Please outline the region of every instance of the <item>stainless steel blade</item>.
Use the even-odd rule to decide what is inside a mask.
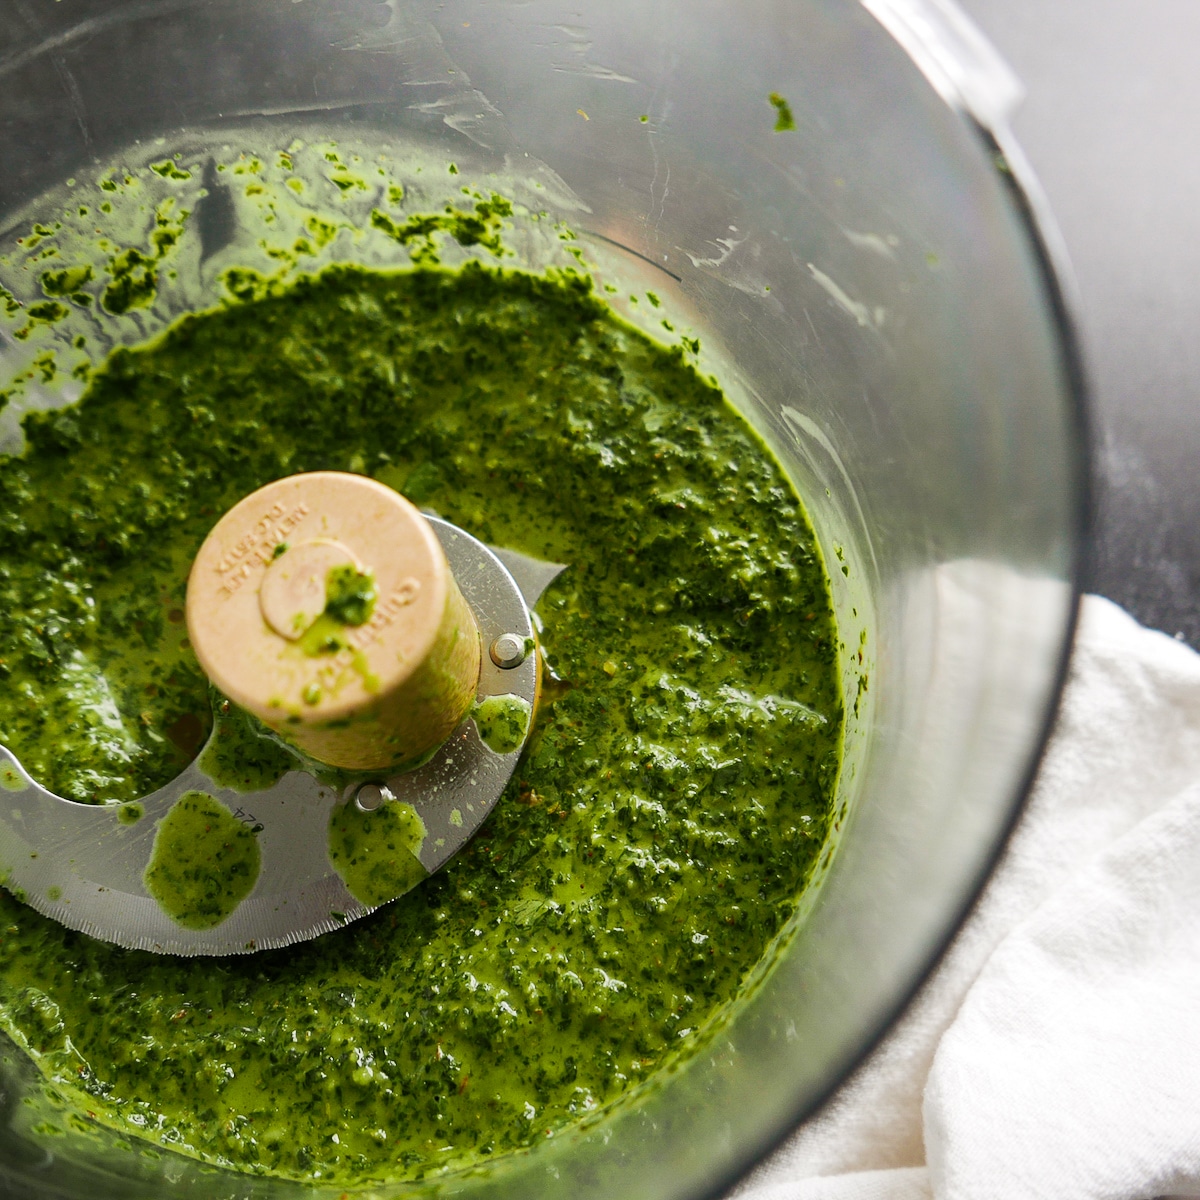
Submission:
[[[391,776],[365,775],[338,791],[303,771],[292,771],[267,790],[243,794],[215,783],[195,761],[169,785],[138,802],[145,815],[129,824],[130,806],[77,804],[54,795],[31,779],[10,752],[0,746],[0,865],[7,887],[42,913],[77,931],[126,947],[179,955],[225,955],[279,947],[327,933],[374,910],[353,898],[328,859],[328,825],[334,806],[352,802],[363,782],[377,783],[416,808],[428,831],[418,857],[429,872],[437,870],[469,841],[496,803],[515,769],[521,750],[499,755],[483,743],[473,720],[468,718],[428,763],[416,770]],[[189,930],[174,922],[148,893],[143,882],[158,825],[183,794],[196,789],[213,796],[256,833],[263,866],[252,892],[222,924],[208,930]],[[530,608],[563,568],[506,551],[496,552],[444,520],[429,516],[463,595],[475,613],[484,649],[477,698],[516,694],[532,706],[537,688],[537,655],[529,654],[516,666],[504,670],[491,661],[487,648],[504,633],[533,641]]]
[[[532,610],[548,586],[566,569],[566,565],[543,561],[513,550],[492,546],[492,550],[508,570],[520,589],[528,606]]]

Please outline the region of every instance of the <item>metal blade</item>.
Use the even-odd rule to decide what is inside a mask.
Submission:
[[[131,825],[122,821],[130,805],[82,805],[51,794],[30,778],[11,753],[0,746],[0,870],[9,889],[47,916],[75,930],[125,947],[179,955],[224,955],[280,947],[326,933],[374,910],[355,899],[328,860],[328,820],[337,804],[352,803],[362,783],[377,783],[416,808],[428,832],[418,855],[428,872],[435,871],[468,842],[496,803],[516,767],[521,748],[500,755],[483,744],[474,721],[468,718],[428,763],[416,770],[388,777],[370,773],[339,791],[300,771],[290,772],[269,789],[243,794],[214,783],[196,761],[167,786],[138,802],[145,814]],[[184,793],[194,789],[213,796],[256,833],[263,866],[253,890],[221,925],[198,931],[178,926],[149,894],[143,882],[159,823]],[[532,646],[533,630],[526,596],[537,596],[563,568],[517,555],[515,561],[527,584],[521,588],[497,553],[445,521],[430,517],[460,589],[475,614],[484,647],[477,698],[515,694],[533,707],[538,682],[535,653],[506,670],[493,663],[487,650],[501,634],[512,633]]]
[[[491,545],[490,549],[507,569],[519,588],[529,609],[533,609],[547,587],[567,568],[564,564],[545,562],[516,551]]]

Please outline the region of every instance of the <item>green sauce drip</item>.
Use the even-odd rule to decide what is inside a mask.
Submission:
[[[145,814],[144,806],[137,802],[125,802],[117,807],[117,821],[124,825],[131,826],[139,822]]]
[[[214,732],[199,759],[200,768],[217,784],[241,792],[250,792],[264,790],[274,785],[290,770],[301,769],[302,763],[298,752],[290,748],[257,719],[227,699],[214,692]]]
[[[260,872],[260,852],[255,834],[216,799],[202,791],[185,792],[159,824],[155,839],[152,857],[143,879],[147,890],[171,918],[186,929],[201,930],[212,928],[224,922],[252,890]]]
[[[429,873],[417,858],[426,835],[425,827],[415,809],[409,804],[393,800],[365,813],[352,801],[337,807],[332,814],[329,827],[329,859],[353,896],[366,906],[377,906],[399,897],[427,878]]]
[[[350,564],[331,568],[327,575],[325,615],[344,626],[361,626],[369,620],[373,613],[376,600],[376,591],[373,574],[369,572],[361,573]]]
[[[519,696],[509,694],[485,698],[474,705],[470,713],[475,721],[481,740],[497,754],[508,754],[520,748],[527,734],[531,712],[529,703]]]
[[[303,652],[314,658],[348,649],[352,651],[351,667],[360,677],[367,692],[378,691],[379,679],[369,669],[365,655],[350,644],[343,631],[347,626],[360,626],[369,620],[374,610],[376,599],[374,577],[370,572],[362,573],[349,564],[329,569],[326,584],[326,604],[322,613],[300,638],[298,643]],[[310,684],[302,696],[303,702],[315,705],[322,699],[320,685]]]

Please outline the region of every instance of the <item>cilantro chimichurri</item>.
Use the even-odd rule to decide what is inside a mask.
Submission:
[[[522,745],[527,731],[530,717],[530,705],[521,697],[513,695],[490,696],[474,705],[471,712],[481,739],[490,749],[499,754],[512,753]]]
[[[792,912],[828,833],[842,719],[833,621],[824,570],[797,496],[757,437],[679,350],[660,347],[618,320],[577,275],[536,276],[470,266],[457,271],[332,269],[268,297],[185,318],[153,344],[114,352],[73,408],[26,417],[27,452],[0,467],[0,736],[36,779],[79,801],[131,800],[169,779],[201,747],[211,723],[209,692],[183,636],[182,609],[187,568],[207,530],[236,500],[275,477],[321,469],[369,473],[487,541],[570,566],[538,605],[549,675],[525,758],[482,833],[438,874],[354,926],[303,945],[225,960],[187,960],[121,950],[67,930],[0,892],[0,1017],[80,1111],[134,1134],[233,1168],[339,1183],[420,1176],[529,1146],[619,1098],[689,1049],[736,996]],[[250,786],[287,765],[287,754],[265,741],[244,764],[226,752],[248,742],[231,712],[208,754]],[[330,831],[346,870],[367,890],[372,869],[351,828]],[[405,869],[420,832],[398,820],[386,871]]]
[[[426,835],[424,824],[413,806],[396,800],[388,800],[375,810],[362,812],[352,800],[334,809],[329,823],[329,857],[351,894],[366,906],[379,905],[405,892],[429,875],[417,857]]]
[[[145,873],[145,887],[176,922],[189,929],[209,929],[223,922],[252,890],[260,870],[260,853],[254,834],[212,795],[192,790],[181,796],[158,826],[151,861]],[[117,817],[121,820],[128,808],[123,805]]]

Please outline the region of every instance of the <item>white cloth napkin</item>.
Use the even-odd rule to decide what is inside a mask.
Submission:
[[[1055,731],[1030,802],[991,882],[942,963],[897,1027],[826,1107],[730,1194],[740,1200],[1145,1200],[1163,1196],[1200,1196],[1200,655],[1161,633],[1146,630],[1106,599],[1084,600],[1072,670]]]

